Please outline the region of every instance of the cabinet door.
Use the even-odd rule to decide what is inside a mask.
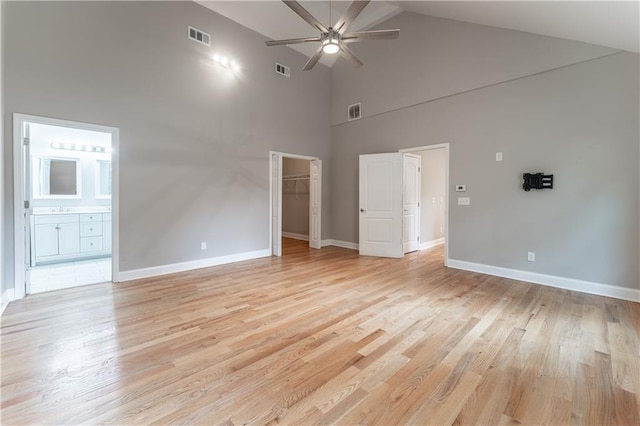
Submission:
[[[108,251],[110,252],[112,248],[112,222],[110,221],[107,221],[103,222],[103,250]]]
[[[67,254],[80,253],[79,223],[62,223],[58,225],[59,229],[58,233],[59,245],[59,255]]]
[[[35,252],[36,258],[58,255],[58,233],[57,224],[42,224],[40,225],[35,225]]]

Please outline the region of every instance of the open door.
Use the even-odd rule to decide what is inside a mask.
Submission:
[[[418,155],[405,153],[403,156],[403,252],[406,253],[419,250],[420,226],[420,204],[421,194],[420,190],[421,178],[421,157]]]
[[[359,251],[360,255],[401,258],[403,254],[403,154],[399,153],[360,155],[359,164],[359,198],[360,202],[359,223]]]
[[[321,249],[321,187],[322,175],[321,160],[310,160],[310,182],[309,205],[309,218],[310,222],[309,231],[309,247],[317,249]]]

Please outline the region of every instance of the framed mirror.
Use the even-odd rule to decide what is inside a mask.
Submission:
[[[81,197],[81,188],[80,163],[79,159],[65,158],[41,157],[35,157],[33,167],[33,197],[41,199],[54,198],[60,199],[69,198],[77,199]]]
[[[112,192],[112,162],[109,160],[96,160],[96,198],[111,198]]]

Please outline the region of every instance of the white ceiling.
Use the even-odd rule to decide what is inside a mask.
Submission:
[[[349,29],[355,31],[370,28],[403,11],[516,30],[580,41],[640,53],[640,1],[421,1],[378,1],[371,2]],[[281,2],[276,0],[250,1],[215,1],[195,0],[200,4],[271,39],[280,39],[315,36],[319,34]],[[321,0],[299,1],[310,13],[327,26],[329,22],[329,1]],[[332,6],[332,21],[334,23],[351,2],[333,1]],[[314,42],[290,46],[309,57],[318,49]],[[338,55],[323,55],[321,62],[330,67]],[[275,49],[284,47],[270,47]]]

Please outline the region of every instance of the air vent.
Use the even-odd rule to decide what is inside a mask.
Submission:
[[[210,46],[211,42],[211,38],[209,34],[195,28],[189,25],[188,30],[188,35],[189,39],[193,40],[199,43],[203,44],[207,46]]]
[[[290,77],[290,68],[287,66],[277,63],[275,63],[275,69],[276,73],[287,77]]]
[[[357,103],[348,106],[348,121],[351,121],[356,120],[361,118],[361,103]]]

